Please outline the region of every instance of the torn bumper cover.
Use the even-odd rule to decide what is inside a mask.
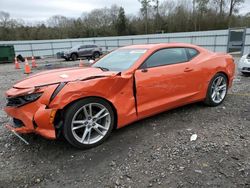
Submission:
[[[49,101],[50,97],[57,86],[58,85],[54,85],[46,88],[46,89],[38,98],[33,100],[29,102],[23,103],[22,100],[26,100],[22,97],[22,92],[27,90],[21,89],[12,88],[6,92],[8,102],[6,107],[4,109],[7,114],[13,118],[13,123],[12,128],[18,133],[35,133],[50,139],[56,139],[56,132],[54,126],[54,118],[56,113],[56,109],[48,108]],[[17,93],[21,95],[16,96]],[[29,96],[28,94],[24,96]]]
[[[57,111],[62,109],[68,104],[73,101],[83,97],[89,97],[87,90],[90,87],[95,90],[93,85],[98,83],[98,79],[117,75],[117,72],[104,72],[101,70],[93,67],[93,71],[98,75],[80,76],[77,80],[75,75],[74,79],[68,74],[59,72],[54,79],[49,76],[40,76],[45,74],[43,73],[37,74],[26,79],[18,83],[6,92],[7,102],[5,109],[6,113],[14,119],[12,127],[18,133],[35,133],[47,138],[52,139],[56,139],[58,124],[58,122],[54,122],[55,116],[57,115]],[[73,74],[72,69],[66,69],[63,71]],[[87,70],[83,69],[76,69],[76,71],[88,71],[87,67]],[[87,83],[88,80],[95,80],[96,82]],[[65,78],[61,78],[63,74]],[[103,87],[99,88],[103,91]],[[109,82],[104,82],[107,84]],[[46,82],[44,83],[44,79]]]
[[[47,138],[51,139],[55,139],[56,137],[55,129],[53,123],[54,118],[55,110],[51,109],[46,109],[46,105],[41,104],[39,105],[32,103],[31,103],[24,106],[16,108],[17,107],[5,107],[5,110],[8,115],[14,118],[14,123],[15,124],[18,120],[19,123],[17,128],[15,125],[12,126],[17,133],[34,133],[39,134]]]

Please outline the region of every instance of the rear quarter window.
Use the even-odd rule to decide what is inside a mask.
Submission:
[[[193,59],[195,57],[199,54],[199,51],[193,48],[186,48],[188,54],[189,60]]]

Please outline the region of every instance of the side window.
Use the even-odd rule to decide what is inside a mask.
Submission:
[[[197,56],[199,53],[196,49],[192,48],[187,48],[187,51],[189,56],[189,60],[190,60]]]
[[[160,66],[174,64],[178,63],[182,63],[188,61],[187,53],[186,52],[185,48],[167,48],[165,49],[164,49],[157,51],[146,60],[142,66],[142,68],[146,68]]]
[[[95,48],[95,45],[87,45],[86,48]]]
[[[82,45],[81,44],[80,49],[82,49],[86,48],[86,45]]]

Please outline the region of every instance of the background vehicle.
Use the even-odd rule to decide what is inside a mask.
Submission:
[[[247,54],[241,57],[241,59],[239,61],[238,66],[238,70],[244,75],[249,76],[250,74],[250,53],[248,54]]]
[[[68,142],[74,146],[80,148],[88,148],[96,146],[102,143],[110,134],[114,128],[120,128],[133,122],[176,107],[199,101],[201,101],[210,106],[216,106],[222,103],[226,96],[228,88],[231,87],[234,76],[235,68],[234,60],[231,55],[220,53],[214,53],[198,46],[180,43],[163,44],[133,45],[115,50],[102,58],[90,67],[80,68],[70,68],[43,72],[30,77],[14,85],[11,89],[6,92],[8,102],[5,110],[10,116],[14,118],[14,126],[18,127],[16,131],[22,133],[34,132],[50,139],[54,139],[63,133]]]
[[[102,48],[94,44],[88,44],[86,45],[78,45],[73,47],[69,50],[63,53],[62,58],[64,58],[66,60],[70,60],[70,59],[74,61],[82,57],[91,58],[95,59],[100,57],[103,53],[102,52]]]

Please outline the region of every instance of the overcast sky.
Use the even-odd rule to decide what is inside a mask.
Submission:
[[[27,22],[40,21],[44,21],[50,17],[54,15],[62,15],[68,17],[80,17],[83,12],[89,12],[94,9],[97,8],[109,7],[113,4],[124,7],[127,14],[137,14],[140,7],[140,3],[136,0],[0,0],[0,11],[5,11],[10,13],[11,17],[16,19],[20,18]],[[245,0],[245,4],[241,10],[241,13],[247,13],[250,9],[250,0]],[[165,1],[161,0],[159,1]]]

